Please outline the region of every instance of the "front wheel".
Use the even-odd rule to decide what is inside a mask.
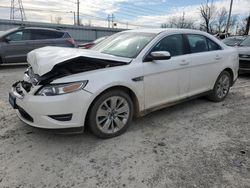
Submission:
[[[133,104],[131,99],[128,94],[121,90],[114,90],[103,94],[95,100],[90,110],[88,120],[88,125],[92,133],[97,136],[103,138],[109,138],[117,136],[125,132],[129,125],[132,119],[133,113]]]
[[[219,76],[215,84],[212,92],[211,95],[208,96],[209,99],[216,102],[220,102],[224,100],[228,94],[228,92],[229,92],[232,80],[229,72],[225,71],[223,71]]]

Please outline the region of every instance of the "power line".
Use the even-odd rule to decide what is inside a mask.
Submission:
[[[34,11],[45,12],[52,13],[50,12],[57,13],[72,13],[72,11],[67,11],[69,12],[57,10],[49,10],[39,9],[29,8],[24,9],[27,11]],[[95,16],[87,14],[79,13],[79,16],[84,16],[96,19],[97,20],[104,21],[106,22],[107,20],[105,18],[97,16]],[[133,24],[129,24],[130,26],[141,27],[157,27],[152,25],[147,25]],[[127,24],[127,22],[117,21],[116,22],[118,23],[126,26]],[[0,8],[9,8],[11,7],[5,6],[0,6]]]
[[[152,13],[144,10],[148,10],[141,7],[137,6],[135,6],[142,10],[139,10],[131,5],[132,7],[129,8],[125,7],[121,7],[126,10],[124,10],[124,11],[120,9],[120,12],[116,12],[116,16],[117,15],[119,16],[117,17],[124,18],[126,21],[127,19],[126,24],[129,19],[129,18],[133,18],[138,17],[138,12],[143,13],[145,14],[140,16],[152,16],[152,14],[159,17],[157,19],[161,21],[162,23],[165,22],[166,22],[166,18],[165,18],[161,15],[157,14],[155,10],[154,12],[153,9],[149,9],[154,13]],[[85,7],[91,8],[95,8],[99,10],[103,10],[104,8],[97,5],[91,4],[85,4]],[[109,3],[103,2],[102,3],[103,5],[112,6],[114,5]],[[74,2],[66,0],[63,1],[67,2],[74,3]],[[105,16],[106,18],[106,15]]]

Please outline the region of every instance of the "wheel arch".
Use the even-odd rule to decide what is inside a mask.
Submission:
[[[140,116],[140,107],[139,100],[137,96],[134,91],[130,88],[126,86],[122,85],[114,85],[116,86],[112,86],[105,89],[96,95],[90,104],[88,108],[87,113],[85,120],[85,124],[84,122],[85,126],[88,119],[90,110],[94,103],[98,98],[99,97],[105,93],[106,93],[113,90],[120,90],[125,92],[130,96],[133,103],[134,113],[134,117],[136,117]]]
[[[231,87],[233,85],[234,77],[234,73],[232,69],[228,67],[229,68],[226,68],[221,72],[226,71],[230,74],[231,80]]]

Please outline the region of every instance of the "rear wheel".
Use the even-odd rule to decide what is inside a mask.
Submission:
[[[133,104],[130,96],[123,91],[119,90],[114,90],[103,94],[95,100],[90,110],[88,120],[88,125],[92,133],[97,136],[103,138],[109,138],[117,136],[125,132],[129,125],[132,119],[133,113]]]
[[[216,102],[220,102],[224,100],[228,94],[231,85],[232,79],[229,72],[225,71],[223,71],[219,76],[215,84],[212,93],[207,97],[211,100]]]

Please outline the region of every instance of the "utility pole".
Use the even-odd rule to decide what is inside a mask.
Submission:
[[[77,0],[77,24],[79,27],[80,23],[79,10],[79,4],[80,4],[79,0]]]
[[[115,18],[113,13],[111,16],[112,29],[113,27],[114,29],[114,18]]]
[[[229,13],[228,18],[226,29],[226,34],[228,34],[228,32],[230,24],[231,14],[232,10],[233,0],[231,0],[230,5]]]
[[[20,19],[22,21],[26,20],[26,17],[23,5],[22,4],[22,0],[11,0],[11,4],[10,17],[11,20]]]
[[[107,18],[108,24],[108,28],[110,28],[110,18],[111,18],[109,13]]]

